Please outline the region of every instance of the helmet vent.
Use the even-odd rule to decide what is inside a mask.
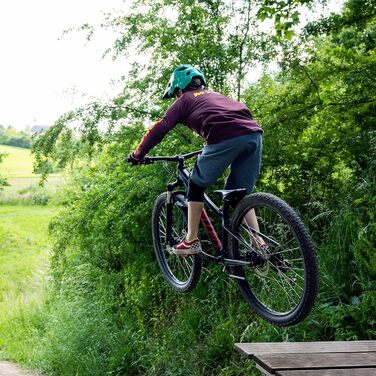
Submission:
[[[188,76],[189,76],[191,72],[189,71],[185,74]]]

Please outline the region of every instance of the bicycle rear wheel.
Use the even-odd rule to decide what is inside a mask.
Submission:
[[[202,267],[202,260],[199,255],[195,255],[186,257],[177,255],[172,251],[172,246],[178,243],[186,234],[187,222],[187,216],[183,206],[184,204],[184,196],[179,193],[174,193],[172,197],[173,205],[167,206],[167,194],[165,191],[156,199],[152,215],[152,229],[154,248],[158,263],[165,279],[173,288],[180,292],[189,292],[196,286],[200,276]],[[169,245],[167,238],[169,235],[167,219],[169,217],[171,240]]]
[[[233,267],[233,273],[242,279],[237,279],[241,293],[249,304],[260,316],[274,324],[282,326],[294,325],[301,321],[309,314],[316,300],[318,287],[318,271],[316,257],[309,234],[300,218],[288,204],[274,195],[263,193],[255,193],[243,199],[237,206],[234,212],[231,230],[242,242],[229,235],[229,251],[232,258],[250,262],[250,265]],[[245,220],[245,216],[251,209],[255,210],[259,229],[250,227]],[[244,243],[250,244],[255,251],[251,251]]]

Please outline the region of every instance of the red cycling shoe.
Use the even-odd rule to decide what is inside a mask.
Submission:
[[[183,256],[188,256],[200,253],[202,250],[200,240],[197,238],[190,242],[184,239],[183,241],[182,241],[177,245],[173,247],[174,251],[175,254]]]

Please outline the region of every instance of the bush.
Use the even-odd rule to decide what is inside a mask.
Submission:
[[[11,205],[48,205],[51,201],[54,195],[53,190],[45,186],[34,185],[30,185],[20,189],[17,191],[13,190],[10,192],[6,193],[2,196],[0,196],[0,204]]]
[[[24,148],[31,148],[31,142],[30,135],[25,132],[21,131],[21,132],[11,127],[5,128],[1,126],[0,127],[0,144],[19,147]]]

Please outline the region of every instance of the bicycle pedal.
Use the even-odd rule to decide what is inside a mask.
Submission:
[[[173,247],[172,247],[169,245],[167,245],[166,248],[166,250],[170,255],[175,254]]]

